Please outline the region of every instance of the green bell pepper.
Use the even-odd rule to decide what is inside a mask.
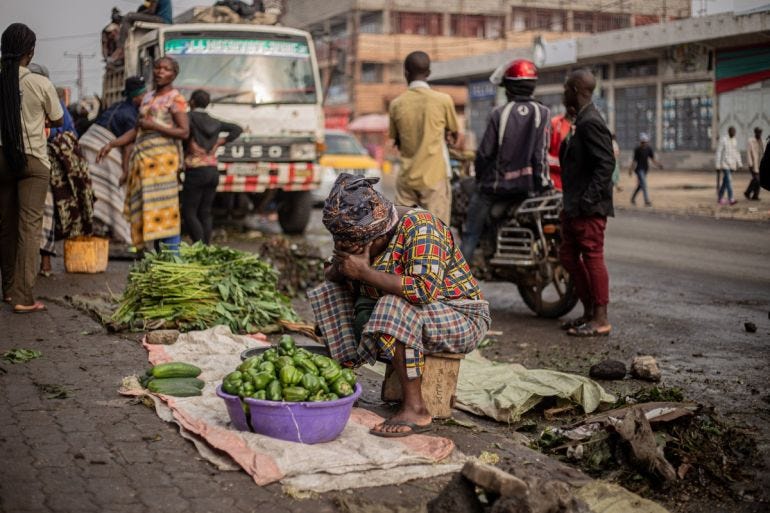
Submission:
[[[294,386],[290,386],[283,389],[283,399],[288,402],[296,402],[305,401],[309,395],[309,391],[302,387]]]
[[[291,335],[283,335],[280,339],[279,343],[279,347],[284,349],[285,351],[296,350],[296,343]]]
[[[343,379],[339,379],[334,382],[330,388],[332,392],[342,397],[351,395],[354,391],[352,387],[348,382]]]
[[[356,383],[356,378],[355,373],[350,369],[346,368],[341,370],[341,377],[351,385],[351,387],[354,387]]]
[[[326,367],[321,370],[321,375],[328,383],[332,383],[336,381],[341,375],[341,370],[331,364],[330,366]]]
[[[326,394],[326,399],[324,400],[329,401],[338,400],[339,398],[340,397],[336,394],[334,393],[329,392],[331,393]]]
[[[279,376],[280,380],[283,386],[289,386],[298,384],[302,380],[303,374],[302,372],[293,366],[286,366],[280,369]]]
[[[319,377],[320,388],[326,393],[329,393],[329,387],[327,382],[325,378],[321,377]]]
[[[295,360],[295,366],[304,372],[309,373],[315,376],[320,376],[320,371],[310,359],[305,358],[298,361]]]
[[[268,361],[274,363],[278,360],[279,356],[277,350],[274,348],[270,348],[263,353],[263,361]]]
[[[264,361],[259,364],[258,369],[261,372],[266,372],[274,375],[276,371],[276,368],[274,363],[269,361]]]
[[[252,382],[256,390],[264,390],[267,385],[275,378],[274,374],[269,373],[265,372],[260,372],[252,375]]]
[[[244,361],[238,366],[237,370],[243,372],[247,372],[249,369],[254,368],[262,361],[262,356],[252,356]]]
[[[321,389],[320,379],[311,373],[305,373],[302,377],[301,386],[306,389],[311,393],[315,393]]]
[[[254,399],[262,400],[266,400],[267,399],[267,395],[265,390],[257,390],[250,396]]]
[[[265,389],[268,400],[273,401],[282,401],[282,387],[281,382],[277,379],[275,379],[269,383]]]
[[[280,356],[275,364],[276,368],[281,369],[286,366],[294,366],[294,363],[293,358],[287,355],[282,355],[284,356]]]
[[[316,393],[311,395],[308,400],[312,402],[321,402],[326,400],[326,393],[321,389],[319,389]]]
[[[249,405],[242,401],[241,402],[242,409],[248,420],[248,418],[250,414],[250,410]]]
[[[311,359],[316,366],[320,369],[326,368],[332,365],[334,361],[330,358],[322,355],[314,355]]]
[[[249,396],[254,393],[255,389],[253,383],[250,381],[244,381],[239,388],[238,394],[241,398]]]

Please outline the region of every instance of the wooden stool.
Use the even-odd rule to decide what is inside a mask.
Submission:
[[[455,394],[461,360],[465,358],[465,354],[445,353],[436,353],[425,356],[422,378],[422,394],[426,407],[433,418],[451,418],[451,410],[455,402]],[[381,392],[381,400],[388,402],[398,402],[402,400],[402,391],[398,377],[392,365],[388,362]]]

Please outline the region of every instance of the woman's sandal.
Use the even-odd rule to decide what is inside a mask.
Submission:
[[[580,338],[596,337],[609,336],[612,330],[611,325],[608,329],[602,330],[588,324],[584,324],[574,328],[572,328],[567,331],[567,335]]]
[[[560,326],[560,329],[566,331],[571,329],[580,327],[590,321],[590,319],[582,316],[577,318],[563,322]]]
[[[406,437],[415,434],[424,433],[430,431],[433,427],[432,423],[424,426],[418,425],[412,422],[387,419],[380,425],[389,426],[404,426],[410,429],[406,431],[389,432],[391,431],[378,431],[374,429],[370,429],[370,434],[381,437],[390,438]]]
[[[28,306],[20,305],[15,305],[12,312],[19,314],[24,314],[38,312],[46,310],[46,306],[42,303],[38,301],[33,304]]]

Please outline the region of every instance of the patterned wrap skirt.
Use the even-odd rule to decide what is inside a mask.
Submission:
[[[322,337],[334,359],[355,366],[374,363],[378,359],[392,360],[398,343],[405,344],[407,375],[411,379],[421,376],[425,354],[444,352],[465,354],[472,351],[484,337],[491,323],[488,301],[482,300],[463,300],[437,301],[426,304],[412,304],[400,296],[386,295],[377,300],[369,320],[364,327],[361,338],[357,342],[354,330],[354,297],[344,285],[326,282],[307,293]]]

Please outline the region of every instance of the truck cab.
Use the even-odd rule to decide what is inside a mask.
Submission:
[[[124,67],[111,82],[122,84],[123,77],[140,74],[151,84],[153,60],[167,55],[178,61],[181,70],[173,85],[187,98],[195,89],[204,89],[210,94],[211,102],[208,111],[214,117],[240,125],[245,130],[240,138],[219,149],[220,193],[249,195],[256,202],[266,199],[277,201],[279,223],[285,233],[302,233],[308,223],[312,209],[311,191],[319,187],[322,176],[318,161],[323,144],[324,124],[319,74],[312,39],[307,32],[285,27],[261,25],[192,23],[164,25],[141,23],[135,25],[126,43]],[[108,79],[105,75],[105,98],[109,98]]]

